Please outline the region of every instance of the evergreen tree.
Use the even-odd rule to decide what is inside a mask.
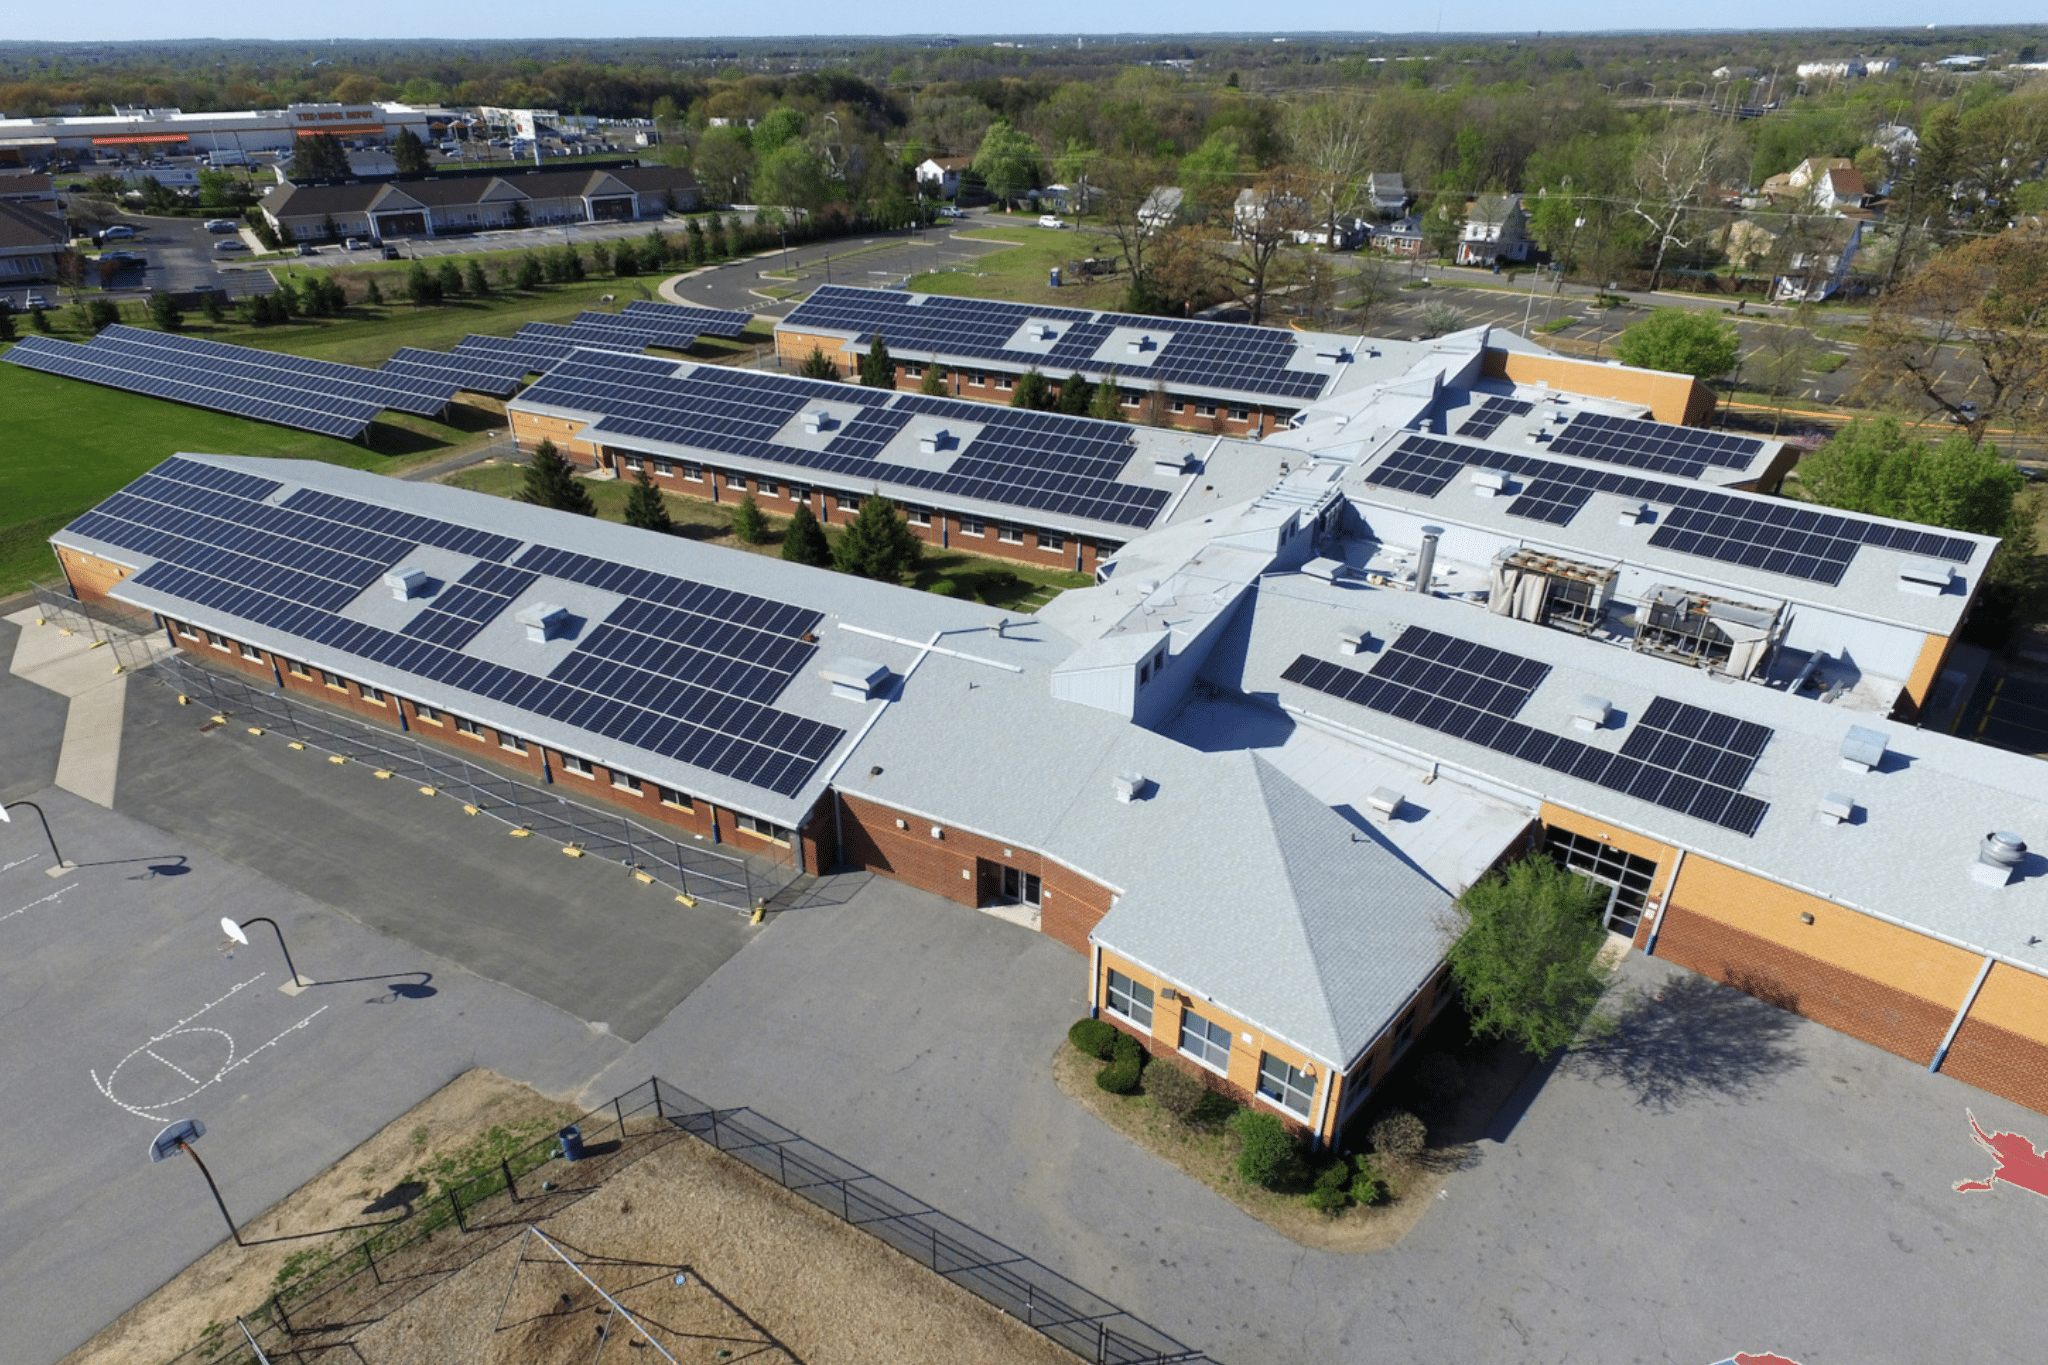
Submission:
[[[436,272],[436,288],[442,297],[460,297],[464,291],[464,279],[462,271],[453,261],[443,259]]]
[[[12,311],[8,309],[0,309],[0,342],[11,342],[15,340],[17,335],[13,319]]]
[[[516,279],[516,288],[524,293],[539,290],[543,281],[543,269],[540,261],[536,255],[529,251],[522,256]]]
[[[895,365],[881,334],[877,333],[874,337],[868,352],[863,358],[860,365],[860,382],[863,386],[891,389],[895,387]]]
[[[488,278],[481,263],[473,258],[467,265],[464,274],[465,286],[468,294],[477,298],[488,298],[492,291]]]
[[[743,495],[734,510],[732,522],[733,533],[737,539],[746,544],[759,544],[768,537],[768,525],[752,493],[748,492]]]
[[[414,261],[406,273],[406,290],[407,298],[415,308],[428,304],[441,302],[441,284],[422,262]]]
[[[113,301],[103,298],[94,298],[87,303],[86,318],[89,331],[96,335],[107,328],[120,322],[120,314],[117,306]]]
[[[368,280],[365,290],[365,303],[370,306],[381,307],[385,305],[385,298],[378,282],[374,277]]]
[[[832,553],[833,566],[846,574],[896,584],[917,567],[924,547],[893,502],[877,493],[866,497],[856,518],[844,528]]]
[[[1043,410],[1052,408],[1055,401],[1048,382],[1038,370],[1031,368],[1025,375],[1020,377],[1013,388],[1010,407],[1022,409]]]
[[[780,555],[784,560],[817,567],[832,567],[834,559],[825,530],[809,506],[808,501],[799,502],[784,536]]]
[[[149,311],[152,319],[161,331],[175,332],[183,329],[183,315],[172,295],[160,290],[152,293],[149,302]]]
[[[624,510],[624,521],[629,526],[664,533],[673,532],[673,522],[661,494],[655,486],[644,461],[637,473]]]
[[[427,149],[418,135],[409,128],[403,128],[393,140],[391,150],[397,173],[401,176],[417,176],[426,174],[429,168]]]
[[[1124,420],[1120,392],[1112,377],[1106,375],[1095,389],[1088,410],[1088,415],[1100,419],[1116,421]]]
[[[214,290],[209,289],[202,292],[201,297],[202,312],[210,325],[217,326],[223,322],[224,314],[220,294]]]
[[[823,353],[820,347],[814,346],[813,351],[802,361],[799,372],[802,377],[819,380],[837,381],[839,376],[833,361]]]
[[[612,271],[615,276],[621,278],[629,278],[639,274],[641,265],[641,253],[630,240],[620,239],[612,248]]]
[[[1088,415],[1096,387],[1089,384],[1078,374],[1072,374],[1061,384],[1057,401],[1057,411],[1070,415]]]
[[[551,440],[542,440],[526,468],[524,485],[515,499],[529,504],[594,517],[598,512],[586,488],[575,478],[573,466],[559,452]]]
[[[48,334],[53,330],[45,309],[39,304],[32,304],[30,308],[30,318],[33,329],[37,332],[43,334]]]
[[[935,362],[927,367],[919,387],[919,393],[926,395],[941,396],[947,394],[947,372],[943,366]]]

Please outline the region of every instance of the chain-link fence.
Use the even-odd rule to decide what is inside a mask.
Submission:
[[[618,862],[646,879],[671,887],[692,900],[750,913],[795,881],[799,874],[793,864],[752,859],[643,827],[625,816],[579,804],[547,788],[534,786],[500,769],[481,765],[422,743],[408,733],[386,730],[180,658],[165,658],[152,670],[163,682],[229,716],[283,736],[291,742],[345,758],[463,803],[466,809],[537,837],[553,839],[585,856]]]
[[[149,614],[127,609],[115,603],[85,603],[70,594],[67,583],[32,584],[33,597],[40,618],[61,630],[91,639],[97,647],[105,647],[122,672],[132,671],[147,666],[170,650]]]
[[[441,1185],[425,1194],[407,1215],[370,1232],[309,1272],[290,1281],[245,1320],[248,1334],[219,1332],[167,1365],[258,1365],[257,1351],[273,1365],[369,1365],[357,1342],[368,1329],[521,1234],[599,1190],[607,1179],[672,1142],[694,1137],[734,1157],[807,1201],[887,1244],[1093,1365],[1214,1365],[1208,1358],[1072,1281],[747,1108],[714,1110],[655,1077],[577,1120],[584,1157],[564,1162],[560,1137],[549,1136],[457,1183]]]

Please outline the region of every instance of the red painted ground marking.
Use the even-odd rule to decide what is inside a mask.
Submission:
[[[1799,1365],[1797,1362],[1770,1352],[1760,1354],[1738,1353],[1732,1358],[1734,1365]]]
[[[1993,1155],[1996,1167],[1989,1177],[1981,1180],[1966,1180],[1955,1183],[1953,1189],[1959,1193],[1991,1191],[1996,1183],[2002,1182],[2048,1198],[2048,1152],[2037,1151],[2028,1139],[2018,1134],[2007,1132],[1985,1133],[1970,1111],[1966,1110],[1974,1140]]]

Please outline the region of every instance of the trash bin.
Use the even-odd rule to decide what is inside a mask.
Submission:
[[[1062,272],[1061,267],[1055,266],[1050,268],[1049,279],[1050,287],[1057,288],[1062,286]]]
[[[566,1161],[576,1162],[585,1156],[582,1136],[578,1125],[570,1125],[559,1130],[558,1137],[560,1141],[562,1158]]]

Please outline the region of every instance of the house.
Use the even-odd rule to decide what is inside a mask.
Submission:
[[[1862,175],[1848,158],[1806,158],[1791,170],[1768,178],[1763,185],[1764,196],[1776,203],[1798,202],[1828,213],[1841,213],[1862,208],[1870,196]]]
[[[1862,60],[1858,58],[1830,59],[1797,64],[1795,71],[1800,80],[1837,78],[1849,79],[1864,76],[1866,68]]]
[[[1742,66],[1724,65],[1713,70],[1710,74],[1713,80],[1722,81],[1750,79],[1756,77],[1759,73],[1758,69],[1752,66]]]
[[[1481,194],[1469,203],[1455,259],[1459,265],[1492,265],[1500,261],[1524,262],[1529,258],[1533,245],[1527,234],[1527,219],[1520,194]]]
[[[950,156],[926,159],[916,167],[915,176],[921,191],[928,196],[948,200],[957,199],[962,175],[971,168],[972,156]]]
[[[1421,214],[1408,214],[1390,224],[1373,228],[1371,235],[1371,244],[1374,249],[1402,257],[1419,258],[1424,254],[1424,238]]]
[[[1355,216],[1340,216],[1336,221],[1333,242],[1330,223],[1318,222],[1296,229],[1293,234],[1296,244],[1321,246],[1336,250],[1357,250],[1369,240],[1371,226],[1366,219]]]
[[[1406,209],[1410,200],[1401,172],[1386,173],[1369,173],[1368,178],[1368,200],[1372,212],[1385,220],[1399,217]]]
[[[697,182],[687,170],[660,165],[589,170],[528,171],[335,185],[286,185],[264,197],[260,207],[274,230],[288,230],[295,241],[319,241],[333,237],[364,236],[380,241],[397,237],[431,237],[526,225],[647,219],[695,207],[700,197]]]
[[[1041,211],[1063,213],[1084,213],[1101,197],[1102,192],[1098,187],[1086,185],[1075,187],[1057,183],[1028,190],[1024,198]]]
[[[0,286],[55,279],[58,254],[67,248],[69,238],[62,220],[31,207],[0,201]]]
[[[1869,197],[1861,172],[1852,167],[1831,169],[1813,184],[1814,201],[1829,212],[1840,213],[1846,210],[1863,208]]]
[[[1810,157],[1803,160],[1790,170],[1767,178],[1761,187],[1764,195],[1770,199],[1797,198],[1807,190],[1808,186],[1831,170],[1852,170],[1854,165],[1850,159],[1840,157],[1818,158]]]
[[[1298,196],[1267,190],[1248,188],[1239,192],[1233,206],[1233,236],[1246,237],[1269,232],[1294,232],[1313,217],[1306,201]]]
[[[1155,188],[1139,206],[1135,213],[1138,223],[1148,235],[1184,223],[1185,191],[1179,187],[1161,186]]]

